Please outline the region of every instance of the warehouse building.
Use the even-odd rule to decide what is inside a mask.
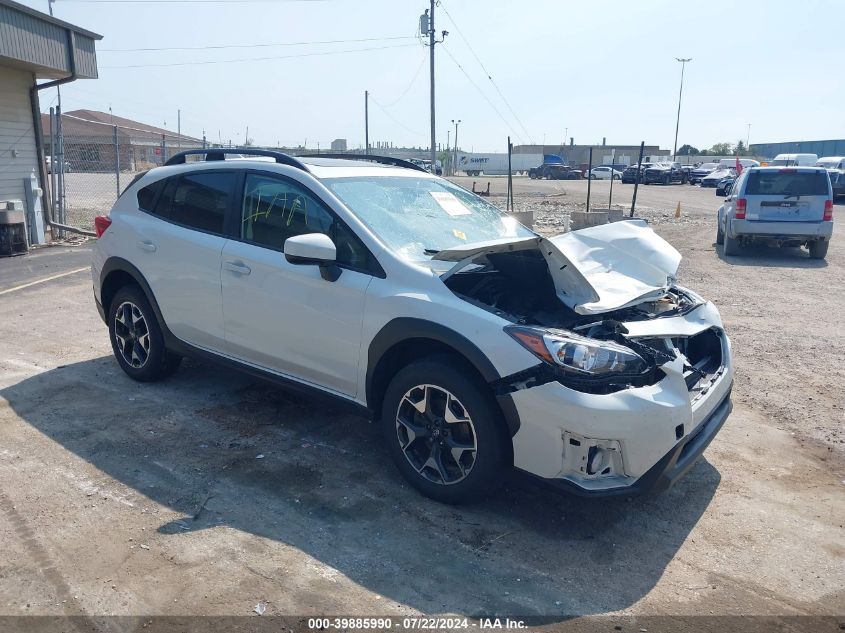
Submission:
[[[820,157],[827,156],[845,156],[845,139],[837,140],[798,141],[792,142],[782,142],[759,144],[750,144],[750,151],[753,156],[757,156],[767,159],[771,159],[779,154],[786,153],[806,153],[815,154]]]
[[[42,140],[39,93],[43,89],[83,78],[97,78],[95,43],[101,36],[10,0],[0,0],[0,210],[6,210],[11,200],[23,204],[27,226],[26,231],[30,242],[44,241],[43,234],[46,228],[44,203],[47,178]]]

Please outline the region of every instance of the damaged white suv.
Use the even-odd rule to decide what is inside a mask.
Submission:
[[[729,415],[733,372],[729,342],[714,304],[674,283],[681,255],[640,221],[627,221],[546,238],[536,235],[482,199],[411,164],[387,158],[295,158],[272,152],[258,152],[265,160],[225,160],[228,150],[208,150],[203,161],[185,162],[197,152],[185,152],[136,179],[120,197],[108,217],[98,217],[93,266],[94,294],[119,364],[130,377],[142,381],[158,380],[175,370],[184,354],[205,356],[288,385],[331,396],[379,420],[392,459],[409,482],[427,496],[450,502],[474,499],[495,488],[513,467],[579,494],[608,495],[664,489],[691,468]]]

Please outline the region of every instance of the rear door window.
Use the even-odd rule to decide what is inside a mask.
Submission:
[[[172,179],[161,195],[155,209],[155,213],[175,223],[197,230],[220,235],[224,234],[224,224],[226,212],[230,205],[237,174],[233,171],[225,172],[201,172]]]
[[[757,171],[749,173],[747,186],[745,191],[745,195],[756,195],[789,196],[793,195],[806,196],[828,196],[829,180],[825,172],[810,172],[788,171],[766,172]]]

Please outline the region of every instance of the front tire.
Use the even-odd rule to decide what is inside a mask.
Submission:
[[[473,377],[471,369],[449,356],[437,356],[412,363],[399,371],[388,386],[382,405],[381,424],[388,450],[396,466],[409,483],[425,496],[446,503],[460,503],[478,500],[493,492],[500,486],[509,464],[508,437],[500,412],[481,381]]]
[[[137,285],[128,285],[118,290],[111,302],[108,315],[109,335],[115,357],[124,372],[133,379],[140,382],[150,382],[159,380],[173,373],[178,367],[181,361],[181,356],[174,354],[166,349],[162,332],[154,311],[142,290]]]

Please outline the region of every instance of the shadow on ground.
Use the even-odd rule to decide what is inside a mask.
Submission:
[[[511,484],[496,498],[475,506],[449,507],[422,498],[402,482],[381,446],[376,428],[366,420],[217,367],[189,362],[166,383],[139,385],[124,376],[110,356],[70,365],[34,376],[0,392],[20,418],[111,477],[182,516],[159,527],[165,538],[180,539],[190,532],[223,525],[292,546],[331,567],[368,590],[426,613],[459,613],[467,615],[519,614],[554,623],[571,614],[599,613],[627,608],[650,592],[711,501],[721,476],[706,460],[701,462],[672,490],[654,498],[586,501],[527,484]]]

